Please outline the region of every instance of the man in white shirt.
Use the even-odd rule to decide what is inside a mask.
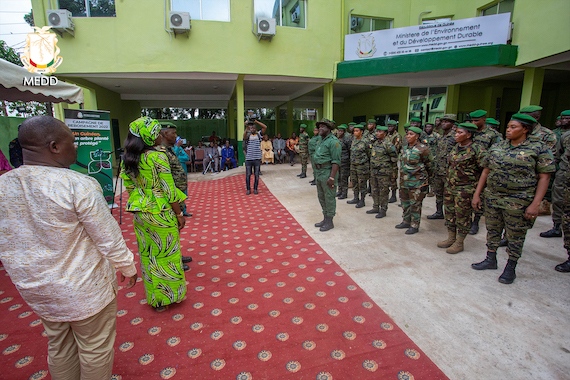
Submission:
[[[127,289],[136,285],[137,273],[132,254],[122,237],[120,229],[110,213],[99,184],[92,178],[68,169],[76,160],[77,154],[74,135],[64,123],[49,116],[35,116],[24,121],[18,135],[23,151],[24,165],[0,177],[0,259],[22,297],[41,319],[48,336],[48,364],[52,379],[106,380],[111,378],[114,352],[113,348],[116,332],[117,293],[118,289],[116,269],[120,270],[122,282],[128,277]]]

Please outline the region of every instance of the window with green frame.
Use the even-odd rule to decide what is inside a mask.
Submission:
[[[379,30],[388,29],[392,28],[393,19],[378,18],[368,17],[352,16],[351,19],[350,31],[348,32],[351,34],[369,32]]]
[[[73,17],[116,17],[115,4],[115,0],[58,0],[58,9],[65,9],[71,12]]]
[[[495,3],[490,6],[485,8],[481,10],[481,16],[493,15],[503,13],[511,13],[511,22],[512,20],[512,16],[514,8],[514,4],[515,0],[502,0]]]

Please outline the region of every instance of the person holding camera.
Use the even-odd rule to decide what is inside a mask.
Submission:
[[[245,160],[246,168],[246,189],[247,187],[246,195],[251,194],[251,181],[252,170],[255,177],[253,194],[258,194],[258,188],[261,160],[262,160],[261,141],[263,136],[267,130],[267,126],[256,119],[251,119],[246,122],[246,128],[243,135],[243,143],[246,162]],[[256,125],[260,125],[262,129],[258,132]]]

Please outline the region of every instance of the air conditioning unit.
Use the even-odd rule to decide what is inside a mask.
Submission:
[[[276,18],[259,17],[257,21],[257,31],[258,39],[265,38],[271,40],[276,33]]]
[[[74,23],[72,19],[72,13],[65,9],[51,9],[47,11],[47,17],[48,25],[52,27],[52,31],[53,30],[62,36],[65,32],[70,34],[74,37]]]
[[[357,29],[362,26],[363,22],[363,19],[358,17],[351,17],[351,29],[355,31]]]
[[[182,33],[186,33],[188,34],[191,28],[190,19],[190,14],[187,12],[171,11],[169,14],[169,27],[173,30],[175,34]]]

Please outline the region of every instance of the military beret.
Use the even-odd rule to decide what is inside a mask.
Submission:
[[[455,122],[457,121],[457,117],[456,114],[445,114],[439,118],[442,120],[449,120]]]
[[[418,134],[421,134],[422,132],[422,130],[420,128],[416,127],[410,127],[409,130],[410,131],[414,132]]]
[[[479,118],[483,117],[487,115],[487,111],[483,110],[477,110],[472,112],[468,115],[472,118]]]
[[[305,124],[300,124],[299,128],[307,128],[307,125]]]
[[[342,124],[336,128],[345,130],[349,127],[345,124]]]
[[[477,126],[475,124],[469,123],[461,123],[456,127],[461,128],[470,131],[474,132],[478,130]]]
[[[537,123],[537,120],[530,116],[530,115],[519,113],[517,113],[511,116],[511,120],[514,120],[522,123],[528,125],[532,125]]]
[[[389,125],[397,125],[397,122],[394,120],[390,120],[386,123]]]
[[[410,121],[419,122],[421,122],[421,119],[416,117],[414,117],[410,119]]]
[[[385,126],[378,126],[377,125],[376,130],[386,131],[389,129]]]
[[[351,122],[347,124],[350,126],[353,126],[357,124],[355,122]]]
[[[560,120],[561,118],[561,116],[559,116],[555,119]]]
[[[365,126],[368,124],[365,122],[360,122],[359,125]]]
[[[405,123],[404,125],[405,129],[406,127],[410,127],[410,123]]]
[[[564,110],[566,111],[562,111],[560,115],[563,116],[570,116],[570,110]]]
[[[170,122],[160,122],[161,129],[176,129],[177,127],[176,125]]]
[[[374,119],[370,119],[369,118],[368,123],[376,123],[376,120]]]
[[[496,119],[492,118],[487,118],[486,120],[486,124],[495,125],[500,125],[500,124]]]
[[[327,126],[328,128],[332,130],[335,126],[333,122],[325,118],[324,118],[320,121],[316,123],[316,127],[318,127],[322,124]]]
[[[362,123],[354,125],[354,128],[358,128],[358,129],[362,130],[366,129],[366,125],[365,123],[363,124]]]
[[[535,105],[530,105],[524,107],[519,110],[519,113],[529,113],[533,112],[540,111],[544,108],[543,107]]]

